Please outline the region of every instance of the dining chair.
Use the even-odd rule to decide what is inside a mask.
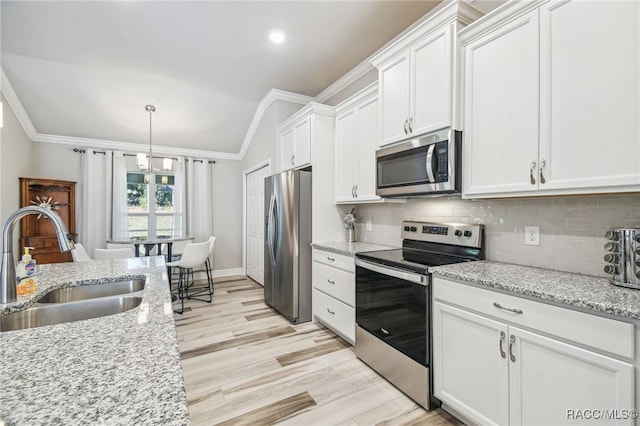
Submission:
[[[95,249],[94,256],[96,260],[103,260],[114,259],[127,258],[134,257],[134,253],[133,249],[126,247],[128,248],[103,249]]]
[[[181,310],[175,312],[181,314],[184,312],[184,299],[192,299],[204,301],[210,303],[212,302],[213,286],[211,275],[207,272],[207,284],[204,286],[195,286],[195,282],[194,271],[203,265],[205,265],[211,251],[211,241],[207,241],[200,243],[190,243],[185,246],[184,251],[180,259],[166,264],[169,267],[179,269],[179,273],[177,291],[177,295],[181,302]],[[204,294],[208,294],[208,300],[202,299]],[[191,295],[188,293],[192,291]]]
[[[93,260],[87,253],[84,247],[81,243],[74,243],[75,247],[71,252],[74,263],[75,262],[91,261]]]

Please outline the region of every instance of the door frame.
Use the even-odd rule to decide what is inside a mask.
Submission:
[[[242,246],[242,274],[246,276],[247,274],[247,203],[247,176],[252,173],[267,166],[269,175],[271,174],[271,159],[270,157],[262,161],[243,171],[243,206],[242,213],[243,217]]]

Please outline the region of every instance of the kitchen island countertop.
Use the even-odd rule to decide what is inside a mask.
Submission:
[[[551,303],[596,314],[605,314],[635,320],[640,319],[640,290],[624,288],[610,284],[607,278],[595,276],[485,260],[486,261],[469,262],[428,268],[434,275],[500,291],[526,297],[543,302]]]
[[[312,247],[318,249],[354,257],[356,253],[370,251],[393,249],[397,247],[388,246],[374,243],[360,242],[354,242],[339,241],[335,242],[312,243]]]
[[[141,305],[124,313],[81,321],[0,333],[0,421],[12,425],[45,425],[54,424],[75,425],[98,424],[123,425],[188,425],[189,417],[179,350],[164,260],[161,256],[100,261],[41,265],[42,274],[38,276],[38,291],[32,295],[20,296],[17,302],[0,306],[0,316],[28,307],[52,289],[80,285],[97,285],[123,278],[147,278]]]

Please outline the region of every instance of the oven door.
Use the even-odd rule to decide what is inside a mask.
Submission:
[[[379,265],[356,259],[356,322],[362,329],[387,343],[417,362],[424,366],[428,366],[429,340],[428,332],[430,288],[428,276]]]

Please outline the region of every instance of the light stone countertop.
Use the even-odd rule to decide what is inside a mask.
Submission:
[[[29,306],[52,289],[86,284],[95,285],[123,278],[147,278],[141,305],[125,313],[81,321],[0,333],[0,425],[3,421],[8,425],[48,425],[52,424],[75,425],[99,424],[122,425],[189,425],[189,416],[179,351],[165,265],[163,256],[45,265],[39,267],[43,274],[38,276],[38,291],[32,295],[20,296],[18,302],[0,306],[0,316]]]
[[[610,284],[607,278],[594,276],[484,260],[429,268],[434,275],[444,278],[448,278],[514,294],[557,304],[564,305],[569,308],[578,308],[584,311],[590,311],[595,314],[602,313],[635,320],[640,319],[640,290],[624,288]]]
[[[332,252],[353,257],[359,252],[374,251],[378,250],[395,249],[396,247],[364,242],[354,242],[339,241],[335,242],[312,243],[312,247],[318,249]]]

